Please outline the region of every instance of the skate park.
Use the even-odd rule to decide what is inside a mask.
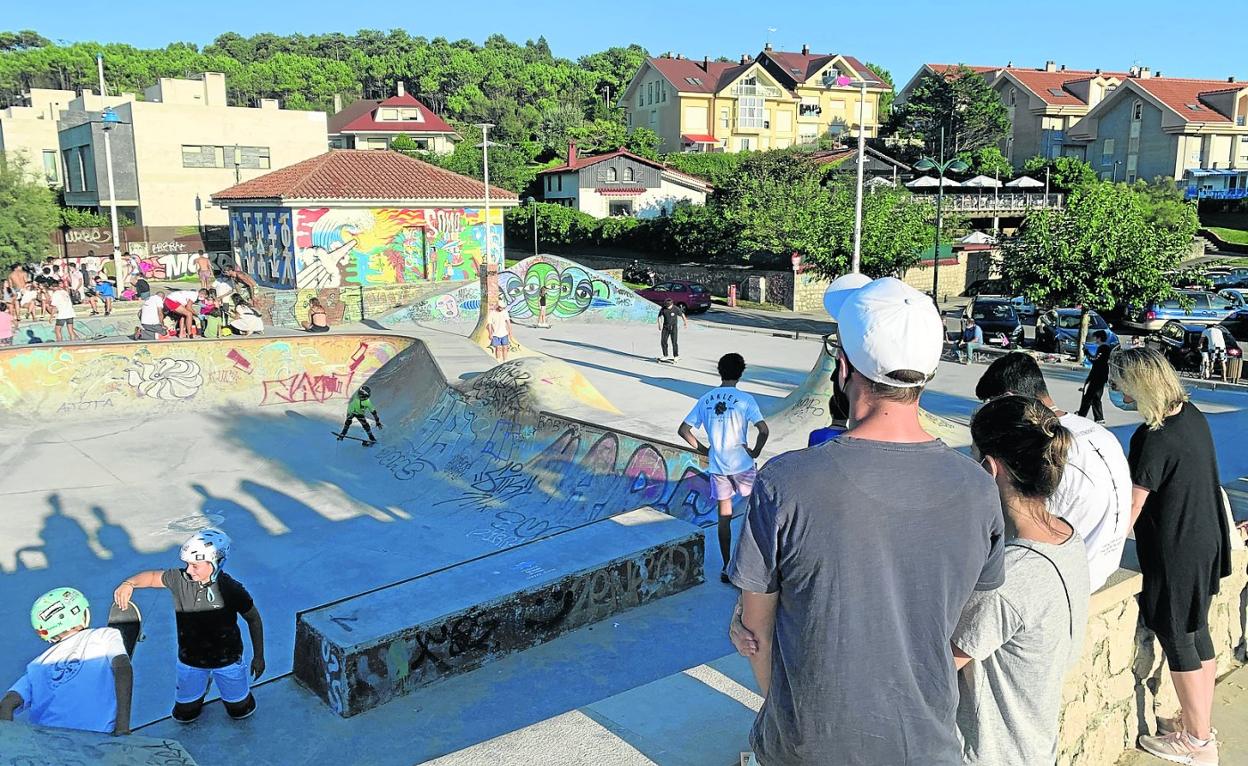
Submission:
[[[695,724],[658,690],[670,676],[709,688],[691,669],[708,667],[743,688],[752,685],[744,659],[734,663],[724,628],[736,592],[717,583],[718,554],[699,539],[713,514],[699,457],[674,442],[676,426],[696,396],[715,384],[714,361],[728,349],[742,352],[749,364],[742,387],[757,396],[777,434],[763,458],[804,445],[805,434],[825,417],[830,367],[822,339],[728,329],[695,319],[683,337],[680,366],[658,365],[653,319],[610,317],[614,292],[599,296],[600,309],[558,318],[547,331],[513,308],[519,358],[499,366],[471,340],[481,288],[467,284],[318,337],[276,331],[256,339],[22,346],[1,352],[0,404],[5,427],[0,594],[7,625],[25,625],[30,597],[57,584],[73,584],[102,606],[120,580],[138,570],[178,566],[177,545],[195,529],[218,525],[236,541],[228,569],[250,588],[265,619],[268,668],[256,690],[260,712],[236,724],[214,705],[191,727],[170,722],[174,624],[165,593],[140,593],[147,637],[135,655],[135,735],[176,741],[200,764],[487,762],[453,755],[598,704],[599,726],[623,738],[628,713],[608,701],[633,695],[632,706],[654,710],[631,725],[652,725],[651,737]],[[542,619],[576,617],[585,592],[591,608],[558,632],[495,644],[479,630],[446,627],[439,642],[401,630],[501,600],[532,604],[519,618]],[[924,398],[933,433],[962,446],[980,366],[945,365]],[[309,665],[325,672],[331,657],[351,655],[363,693],[358,708],[300,675],[300,624],[323,636]],[[375,447],[334,440],[350,391],[367,380],[386,424]],[[1230,445],[1245,426],[1242,393],[1198,389],[1192,391],[1222,445]],[[577,573],[620,570],[658,549],[671,551],[645,589],[636,575],[558,584]],[[4,642],[2,669],[14,678],[40,645],[30,632],[12,631]],[[1219,452],[1223,480],[1234,497],[1248,458],[1229,447]],[[1079,372],[1053,370],[1049,380],[1059,404],[1078,401]],[[743,749],[751,711],[724,692],[715,698],[747,722],[725,750]],[[630,745],[655,763],[720,762],[654,751],[638,736]],[[348,651],[359,634],[399,637],[373,653]],[[1125,441],[1138,421],[1112,411],[1110,426]],[[420,611],[402,615],[386,597],[402,590]],[[631,601],[594,582],[633,582]]]

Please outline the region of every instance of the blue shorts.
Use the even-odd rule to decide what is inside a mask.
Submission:
[[[175,694],[175,701],[184,704],[197,701],[207,693],[210,680],[215,682],[221,698],[226,702],[235,703],[244,701],[250,692],[248,670],[241,658],[239,661],[221,668],[210,669],[194,667],[184,664],[180,660],[176,662],[176,674],[177,684]]]
[[[510,340],[509,336],[491,336],[490,347],[508,347],[510,344]]]

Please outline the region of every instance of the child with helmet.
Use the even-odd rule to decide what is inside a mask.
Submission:
[[[347,415],[343,428],[337,437],[339,441],[343,440],[351,427],[353,420],[357,420],[362,426],[368,437],[366,444],[373,444],[377,441],[367,421],[367,415],[371,413],[378,429],[383,429],[379,413],[370,400],[371,390],[369,386],[363,384],[352,397],[348,404]]]
[[[265,669],[263,623],[251,596],[243,585],[221,570],[230,552],[230,538],[218,529],[203,529],[181,545],[180,556],[186,567],[139,572],[123,581],[113,593],[116,604],[126,609],[135,588],[167,588],[174,602],[178,649],[176,668],[177,684],[172,717],[183,724],[194,721],[201,713],[210,682],[215,682],[227,712],[234,719],[246,718],[255,711],[256,701],[250,690],[248,670],[244,665],[244,649],[237,621],[240,615],[247,623],[253,649],[251,679],[258,678]]]
[[[120,631],[114,628],[90,628],[90,606],[84,595],[76,589],[64,587],[47,592],[33,604],[30,620],[37,634],[53,645],[27,665],[27,671],[0,701],[0,720],[11,721],[15,711],[29,710],[28,719],[34,725],[82,730],[123,735],[130,733],[130,713],[133,683],[132,667]]]

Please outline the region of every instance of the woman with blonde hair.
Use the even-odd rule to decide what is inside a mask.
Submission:
[[[1192,404],[1175,371],[1160,353],[1146,347],[1115,350],[1109,361],[1110,400],[1121,409],[1138,411],[1144,421],[1131,438],[1128,457],[1132,475],[1132,522],[1143,583],[1139,607],[1144,624],[1156,634],[1166,656],[1182,712],[1174,719],[1158,719],[1158,736],[1141,736],[1139,745],[1149,753],[1173,762],[1206,765],[1218,763],[1218,746],[1211,723],[1217,657],[1209,631],[1208,614],[1212,598],[1220,590],[1220,579],[1231,574],[1229,524],[1223,505],[1215,448],[1206,417]]]
[[[1056,763],[1063,676],[1079,659],[1086,627],[1090,586],[1089,566],[1084,542],[1069,522],[1049,512],[1049,503],[1060,484],[1075,437],[1053,411],[1035,398],[1008,394],[989,401],[974,416],[971,426],[974,454],[995,480],[1005,518],[1005,584],[995,590],[973,592],[959,619],[951,640],[960,688],[956,721],[963,745],[963,764],[1050,766]]]

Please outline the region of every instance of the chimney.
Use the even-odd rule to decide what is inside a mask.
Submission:
[[[400,80],[396,84],[396,95],[400,97],[405,96],[405,86],[404,82]]]
[[[1151,73],[1149,67],[1142,67],[1140,70],[1140,75],[1139,75],[1141,79],[1151,79]]]
[[[1233,76],[1228,76],[1227,78],[1227,82],[1230,83],[1235,83],[1237,79]]]
[[[335,114],[341,112],[343,107],[341,94],[335,93],[333,97],[333,108]]]
[[[1159,70],[1152,76],[1155,78],[1161,78],[1163,74],[1161,70]]]
[[[810,50],[808,44],[803,44],[801,49],[801,53],[804,55],[809,55]]]
[[[1102,70],[1101,68],[1097,68],[1096,70],[1095,68],[1095,74],[1098,75],[1102,74]]]
[[[1013,68],[1013,64],[1012,60],[1008,61],[1007,62],[1006,68],[1008,69],[1012,69]]]
[[[710,64],[709,56],[705,56],[702,63],[702,67],[705,71],[709,71],[709,62]]]
[[[742,54],[740,58],[739,63],[743,65],[748,63],[750,60],[749,54]]]
[[[1128,72],[1130,77],[1134,77],[1138,78],[1140,74],[1140,66],[1134,65],[1129,68]]]
[[[1068,67],[1064,64],[1060,65],[1060,70],[1061,72],[1065,72],[1067,68]]]
[[[569,168],[576,168],[578,158],[577,153],[577,145],[574,141],[570,141],[568,147],[568,159],[567,164]]]
[[[1044,72],[1052,72],[1056,71],[1056,62],[1052,60],[1046,60],[1044,67]]]
[[[768,52],[772,51],[772,45],[770,41],[769,41],[765,43],[764,50]]]

